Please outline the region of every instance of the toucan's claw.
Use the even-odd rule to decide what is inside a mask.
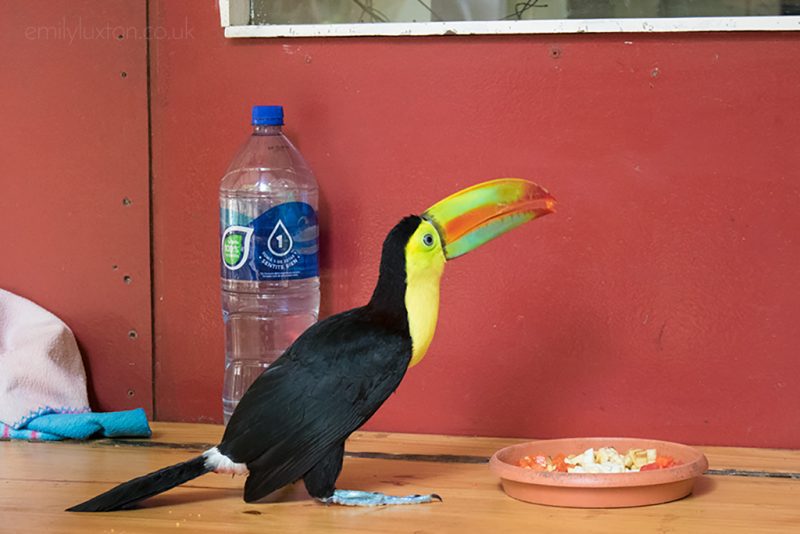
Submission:
[[[372,506],[395,505],[418,504],[429,503],[435,501],[441,502],[442,498],[436,494],[396,496],[387,495],[382,493],[352,490],[342,490],[336,489],[331,497],[317,499],[324,504],[335,504],[349,506]]]

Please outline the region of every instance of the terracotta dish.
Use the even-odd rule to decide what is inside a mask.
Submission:
[[[506,447],[496,452],[492,457],[489,465],[492,472],[500,477],[504,491],[511,497],[524,501],[554,506],[592,508],[608,508],[627,507],[657,504],[679,499],[691,493],[696,478],[708,468],[708,461],[702,453],[686,445],[664,441],[629,438],[571,438],[528,442]],[[655,448],[659,455],[672,456],[680,465],[662,469],[638,472],[618,473],[572,473],[536,471],[518,466],[518,462],[523,456],[541,454],[552,456],[561,453],[569,455],[581,453],[590,447],[597,448],[610,446],[624,455],[631,448]]]

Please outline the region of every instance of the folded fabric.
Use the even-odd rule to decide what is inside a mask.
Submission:
[[[39,416],[31,420],[22,428],[16,429],[6,424],[0,425],[0,438],[7,439],[18,439],[40,441],[52,441],[66,439],[87,439],[93,437],[149,437],[151,433],[144,410],[140,408],[132,410],[118,412],[98,413],[62,414],[51,414]]]
[[[151,434],[145,412],[141,409],[120,412],[91,413],[87,399],[86,377],[80,353],[73,332],[58,317],[27,299],[0,289],[0,439],[51,440],[128,436],[148,438]]]
[[[32,420],[46,414],[55,413],[78,413],[90,411],[87,397],[86,378],[81,356],[73,333],[58,317],[29,300],[4,290],[0,289],[0,422],[20,431]]]

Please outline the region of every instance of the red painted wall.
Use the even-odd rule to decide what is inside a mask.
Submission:
[[[147,49],[144,37],[146,6],[144,0],[30,0],[5,3],[0,21],[0,287],[30,299],[56,314],[74,330],[90,379],[90,399],[96,411],[152,406],[152,373],[147,104]]]
[[[446,266],[439,329],[425,361],[411,371],[400,388],[369,425],[370,429],[516,436],[643,435],[689,442],[800,447],[798,266],[800,262],[800,176],[797,89],[800,84],[800,35],[778,33],[306,39],[225,40],[212,3],[154,0],[151,23],[170,29],[189,26],[190,38],[153,42],[153,113],[156,370],[157,417],[172,420],[219,420],[223,354],[217,267],[217,183],[228,162],[248,133],[249,105],[280,102],[286,106],[289,133],[315,168],[321,187],[323,314],[361,305],[372,291],[383,234],[404,214],[419,211],[461,187],[492,177],[523,176],[545,184],[560,200],[559,211]]]
[[[96,408],[105,410],[152,405],[158,419],[219,421],[223,355],[217,259],[217,187],[219,178],[248,131],[248,108],[255,103],[284,103],[290,133],[317,172],[321,188],[323,315],[362,304],[371,292],[384,233],[403,215],[421,210],[458,188],[492,177],[521,176],[540,181],[560,199],[559,213],[526,226],[447,266],[439,328],[428,355],[369,425],[370,429],[519,436],[640,435],[698,443],[800,447],[798,333],[800,194],[798,140],[799,34],[591,35],[375,39],[225,40],[213,2],[150,0],[150,89],[153,221],[148,227],[146,38],[27,39],[27,27],[144,28],[145,2],[37,0],[10,10],[0,23],[1,133],[0,285],[45,305],[73,326],[90,368]],[[149,273],[152,267],[154,362],[151,358]],[[150,363],[155,364],[155,397],[150,397]]]

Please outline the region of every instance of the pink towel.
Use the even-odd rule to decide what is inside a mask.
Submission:
[[[0,423],[4,423],[15,429],[19,429],[38,416],[55,413],[81,413],[90,411],[87,395],[86,376],[78,347],[72,332],[59,318],[28,300],[0,288]]]

